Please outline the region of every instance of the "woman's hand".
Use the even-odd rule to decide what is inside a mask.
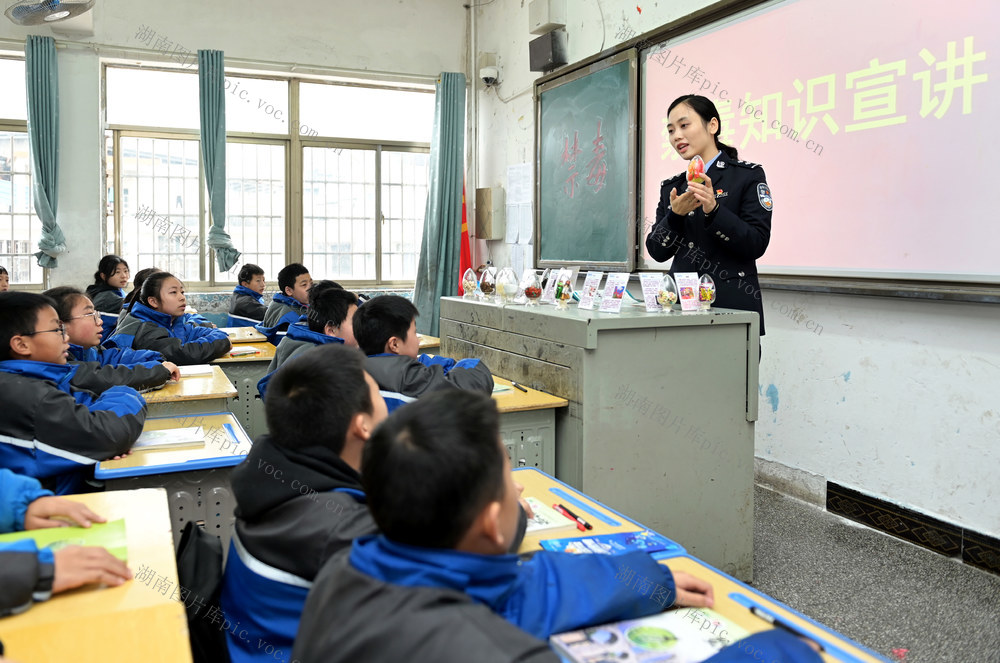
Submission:
[[[711,180],[707,175],[703,175],[705,180],[703,183],[691,182],[688,183],[688,191],[685,193],[691,193],[695,202],[693,208],[700,205],[706,215],[712,213],[717,206]]]
[[[670,195],[670,209],[676,214],[684,216],[696,209],[700,204],[690,189],[691,185],[689,183],[689,190],[679,196],[675,188],[672,189]]]

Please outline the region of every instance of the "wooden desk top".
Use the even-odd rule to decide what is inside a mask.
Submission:
[[[220,364],[270,361],[274,358],[277,347],[268,342],[262,342],[242,343],[234,346],[234,349],[243,350],[250,348],[257,350],[258,354],[244,355],[233,357],[227,354],[211,362],[213,364]]]
[[[422,350],[440,347],[440,338],[426,335],[418,334],[419,340],[419,349]]]
[[[82,502],[107,519],[125,518],[129,567],[136,578],[118,587],[96,589],[91,586],[56,595],[46,602],[35,604],[27,612],[0,620],[0,636],[5,646],[5,656],[18,661],[113,661],[188,662],[192,660],[184,606],[179,599],[176,565],[166,491],[162,489],[141,489],[67,496],[71,500]]]
[[[220,327],[220,331],[226,332],[233,344],[244,343],[251,343],[266,342],[266,337],[253,327],[248,326],[244,327]]]
[[[510,391],[494,394],[493,397],[497,404],[500,413],[547,409],[567,406],[569,400],[526,387],[527,393],[514,388]],[[511,381],[494,375],[494,383],[500,385],[511,386]]]
[[[883,661],[839,634],[817,623],[807,620],[784,605],[720,572],[698,560],[688,556],[680,556],[659,561],[674,571],[683,571],[707,581],[713,586],[715,603],[713,609],[729,618],[752,633],[768,630],[772,627],[761,619],[750,613],[747,603],[751,602],[765,609],[784,621],[800,628],[820,641],[827,651],[821,654],[824,661],[836,662],[842,660]],[[834,647],[856,658],[833,656],[829,651]]]
[[[144,393],[143,396],[147,404],[176,402],[181,401],[192,401],[219,398],[231,398],[237,396],[237,390],[219,366],[212,366],[212,376],[183,377],[177,382],[166,386],[161,389]]]
[[[241,463],[252,446],[252,442],[238,421],[232,413],[220,413],[154,418],[146,419],[143,431],[185,427],[203,426],[206,439],[204,447],[137,451],[119,460],[110,460],[99,463],[95,473],[96,478],[104,479],[231,466]]]
[[[558,503],[562,504],[592,525],[593,529],[583,532],[567,520],[567,528],[549,529],[526,535],[518,553],[522,553],[541,549],[540,541],[548,539],[581,537],[622,532],[635,532],[646,529],[603,505],[535,468],[515,468],[513,480],[525,487],[521,497],[535,497],[548,506]],[[553,488],[563,491],[604,516],[608,521],[603,520],[566,499],[565,496],[551,492]]]

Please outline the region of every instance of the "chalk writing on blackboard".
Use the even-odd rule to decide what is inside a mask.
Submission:
[[[593,148],[594,156],[588,164],[589,172],[587,182],[593,189],[594,193],[598,192],[604,187],[607,173],[607,165],[604,158],[607,153],[607,149],[604,144],[604,138],[601,134],[601,126],[602,120],[598,118],[597,131],[597,137],[593,140],[594,150]]]

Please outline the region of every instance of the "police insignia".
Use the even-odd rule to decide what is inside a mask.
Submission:
[[[766,183],[758,183],[757,188],[758,198],[761,205],[766,211],[771,211],[773,207],[773,201],[768,187]]]

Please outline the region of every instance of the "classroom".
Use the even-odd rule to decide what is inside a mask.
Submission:
[[[175,557],[184,523],[218,540],[227,565],[253,536],[230,537],[251,461],[264,496],[285,478],[331,518],[343,518],[355,504],[292,467],[266,418],[264,390],[285,393],[274,367],[293,326],[268,329],[233,319],[230,304],[243,264],[261,266],[267,307],[285,265],[305,264],[305,278],[356,295],[356,303],[316,292],[334,314],[316,329],[304,308],[299,339],[311,333],[353,339],[378,306],[414,320],[421,347],[467,392],[491,381],[501,440],[524,496],[542,522],[554,496],[594,528],[529,530],[516,553],[536,552],[557,539],[650,530],[674,546],[654,557],[667,574],[710,578],[722,624],[732,623],[731,606],[757,605],[803,640],[826,647],[814,660],[933,661],[1000,660],[1000,264],[987,183],[945,188],[964,172],[996,171],[985,147],[1000,135],[989,109],[1000,103],[997,10],[991,3],[787,0],[399,0],[218,3],[74,0],[62,3],[73,15],[37,25],[18,25],[12,0],[0,33],[0,260],[12,291],[39,294],[62,285],[87,290],[103,255],[122,256],[132,274],[155,265],[182,280],[188,307],[228,333],[229,346],[118,413],[124,426],[143,409],[142,433],[203,426],[205,449],[108,454],[94,467],[103,490],[78,497],[95,513],[122,520],[132,578],[121,587],[88,585],[0,619],[0,661],[66,660],[48,643],[64,630],[86,654],[108,660],[214,660],[190,645],[207,632],[229,634],[232,660],[291,660],[291,646],[264,638],[259,652],[232,653],[240,632],[222,596],[218,624],[190,616],[190,560]],[[696,181],[676,132],[698,136],[673,110],[689,109],[712,127],[695,100],[668,110],[683,95],[698,95],[717,108],[718,139],[740,154],[710,149],[703,166],[718,184],[684,214]],[[662,276],[683,264],[720,296],[708,314],[657,313]],[[381,383],[389,348],[367,349],[359,340],[392,421],[415,399]],[[46,115],[29,115],[27,78],[52,91]],[[50,141],[44,155],[29,144],[29,122],[47,121]],[[118,642],[107,638],[109,618],[135,627]],[[678,229],[704,216],[698,247]],[[48,64],[50,76],[28,71],[28,48]],[[746,198],[723,190],[738,176],[751,178]],[[300,607],[318,569],[292,586]],[[551,300],[566,268],[568,309]],[[758,635],[765,625],[740,614],[735,626]],[[526,284],[546,291],[540,306],[525,304]],[[475,290],[462,296],[468,265]],[[515,282],[493,282],[506,267]]]

